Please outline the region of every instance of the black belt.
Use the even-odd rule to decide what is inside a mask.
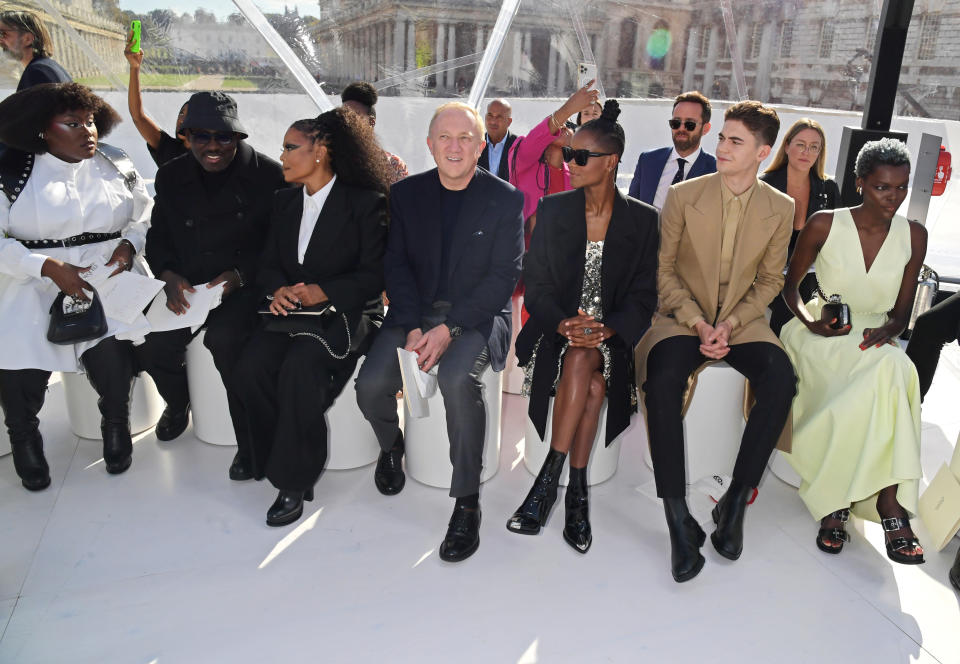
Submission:
[[[66,248],[96,243],[116,239],[121,237],[120,231],[111,233],[87,233],[60,240],[53,240],[49,239],[39,240],[18,240],[23,246],[29,249]]]

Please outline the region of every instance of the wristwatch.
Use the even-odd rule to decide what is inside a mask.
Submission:
[[[456,338],[462,335],[464,329],[458,325],[453,327],[448,328],[449,332],[451,338]]]

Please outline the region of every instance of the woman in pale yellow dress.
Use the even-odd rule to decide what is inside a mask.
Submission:
[[[793,450],[788,458],[801,477],[800,496],[821,526],[815,542],[824,552],[838,554],[849,537],[844,527],[852,507],[857,516],[882,522],[889,559],[903,564],[923,563],[922,550],[907,520],[916,512],[920,466],[920,391],[915,367],[895,341],[907,324],[919,272],[926,250],[926,230],[920,225],[895,214],[906,196],[910,172],[909,154],[904,144],[891,138],[867,143],[858,155],[855,172],[864,203],[854,208],[820,212],[810,218],[800,235],[788,271],[782,297],[797,317],[785,326],[780,337],[794,364],[799,382],[793,409]],[[836,294],[850,307],[850,324],[837,328],[837,318],[820,316],[824,298]],[[821,293],[804,305],[797,288],[814,260]]]

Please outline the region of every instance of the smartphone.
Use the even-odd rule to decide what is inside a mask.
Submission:
[[[132,40],[130,50],[133,53],[138,53],[141,49],[141,20],[133,20],[130,25],[132,33]]]
[[[594,63],[586,63],[582,62],[578,64],[578,73],[577,82],[578,88],[583,88],[591,81],[597,81],[597,65]]]

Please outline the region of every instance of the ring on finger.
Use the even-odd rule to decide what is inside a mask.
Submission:
[[[584,335],[589,335],[593,333],[592,328],[588,327],[586,327],[582,330],[584,331]]]

